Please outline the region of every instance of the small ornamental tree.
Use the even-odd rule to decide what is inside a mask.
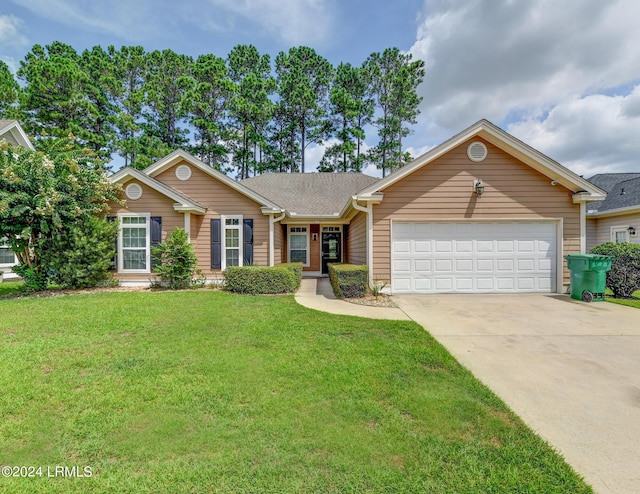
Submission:
[[[629,243],[618,243],[608,242],[595,247],[591,251],[592,254],[608,255],[615,257],[612,260],[611,269],[607,274],[606,284],[613,292],[615,298],[631,298],[634,292],[640,289],[640,245]]]
[[[118,232],[118,223],[110,222],[103,218],[92,217],[66,226],[41,239],[38,245],[42,263],[45,267],[48,280],[63,287],[75,289],[93,287],[110,279],[109,267],[115,254],[114,239]]]
[[[188,288],[196,284],[201,280],[200,271],[197,267],[197,258],[195,254],[193,245],[188,240],[188,236],[185,230],[178,227],[171,232],[163,242],[152,249],[152,255],[160,262],[155,268],[156,274],[160,279],[163,286],[172,289],[183,289]]]
[[[6,237],[10,247],[16,254],[19,264],[14,270],[25,279],[26,288],[33,290],[45,289],[50,276],[59,266],[59,259],[48,269],[44,262],[42,250],[56,244],[60,238],[70,239],[73,235],[69,230],[82,223],[87,223],[82,228],[85,234],[90,226],[92,218],[103,217],[109,208],[108,201],[119,202],[118,196],[119,188],[111,183],[101,168],[100,160],[89,150],[79,149],[72,139],[41,140],[42,150],[36,151],[10,145],[5,141],[0,141],[0,238]],[[92,262],[89,257],[78,255],[76,263]],[[54,256],[45,256],[47,260],[52,260]],[[69,281],[69,286],[75,286],[75,282]]]

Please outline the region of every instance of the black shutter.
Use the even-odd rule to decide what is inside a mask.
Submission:
[[[253,265],[253,219],[243,219],[243,265]]]
[[[211,219],[211,269],[221,269],[221,219]]]
[[[150,246],[151,244],[151,272],[155,269],[156,265],[159,264],[159,260],[153,254],[153,248],[161,243],[162,239],[162,217],[154,217],[150,217],[151,225],[150,239],[151,239]]]
[[[117,271],[118,261],[118,242],[119,232],[116,232],[116,234],[114,238],[114,247],[115,253],[110,266],[109,265],[109,270]],[[112,222],[117,220],[117,217],[110,216],[106,218],[108,222]]]

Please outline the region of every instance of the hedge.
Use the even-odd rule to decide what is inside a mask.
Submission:
[[[368,279],[368,267],[364,265],[358,265],[331,263],[329,266],[329,275],[334,294],[338,298],[356,298],[363,297],[367,291]]]
[[[228,267],[223,273],[225,289],[234,293],[253,294],[278,294],[295,292],[300,285],[302,266],[296,263],[271,267],[257,266]]]
[[[618,243],[608,242],[595,247],[590,252],[594,254],[607,255],[615,256],[612,260],[611,270],[607,273],[606,284],[613,292],[615,298],[631,298],[636,290],[640,290],[640,245],[629,243]]]

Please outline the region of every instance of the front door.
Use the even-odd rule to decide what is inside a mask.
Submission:
[[[322,232],[322,274],[328,274],[328,263],[338,263],[342,261],[341,232]]]

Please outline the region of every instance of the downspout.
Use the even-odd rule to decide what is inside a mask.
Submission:
[[[270,267],[274,266],[274,233],[275,223],[280,221],[285,218],[285,213],[283,210],[281,214],[277,219],[274,215],[269,215],[269,265]]]
[[[357,210],[365,213],[367,221],[366,224],[367,236],[366,263],[368,267],[368,278],[369,288],[373,290],[373,215],[373,211],[371,202],[367,201],[367,206],[365,207],[359,205],[355,197],[352,197],[352,207]]]
[[[586,202],[582,201],[580,204],[580,253],[585,255],[586,249]]]

